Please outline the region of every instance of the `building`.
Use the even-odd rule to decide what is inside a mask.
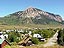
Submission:
[[[6,34],[4,35],[5,39],[8,38],[8,34]]]
[[[2,39],[0,39],[0,48],[4,48],[4,46],[9,45],[10,45],[6,40]]]
[[[37,38],[41,41],[45,41],[45,39],[39,34],[34,34],[33,37]]]
[[[30,30],[28,34],[31,35],[32,33]]]
[[[13,32],[15,30],[6,30],[6,32]]]
[[[0,39],[5,39],[5,38],[2,32],[0,32]]]
[[[40,38],[42,38],[40,34],[34,34],[33,37]]]
[[[8,38],[8,34],[3,35],[2,31],[1,33],[0,31],[0,39],[4,39]]]

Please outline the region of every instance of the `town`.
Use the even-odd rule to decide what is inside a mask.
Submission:
[[[55,33],[56,33],[57,29],[46,29],[36,28],[32,29],[28,28],[29,29],[18,29],[14,30],[8,29],[9,30],[0,31],[0,42],[1,46],[0,47],[2,48],[2,46],[5,47],[3,46],[10,45],[8,46],[13,45],[26,46],[33,46],[34,45],[46,43],[48,38],[52,37]]]

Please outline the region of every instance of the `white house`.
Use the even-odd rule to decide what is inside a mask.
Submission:
[[[39,28],[34,28],[36,30]]]
[[[34,34],[33,37],[40,38],[42,38],[40,34]]]
[[[22,30],[16,30],[19,32],[23,32],[21,33],[25,32],[21,29]]]
[[[6,30],[6,32],[13,32],[15,30]]]
[[[30,30],[28,34],[31,35],[32,32]]]
[[[0,35],[4,33],[2,32],[0,32]]]
[[[41,41],[46,41],[43,37],[42,38],[40,34],[34,34],[33,37],[35,37],[39,39]]]
[[[6,39],[4,37],[4,35],[0,35],[1,40],[2,39]]]
[[[3,39],[8,38],[8,35],[6,33],[4,36],[2,32],[0,32],[0,38]]]
[[[4,37],[7,38],[8,38],[8,34],[5,34]]]
[[[6,32],[11,32],[11,30],[6,30]]]
[[[0,37],[1,39],[5,39],[3,34],[2,33],[1,31],[0,33]]]
[[[20,30],[17,32],[25,32],[21,30]]]

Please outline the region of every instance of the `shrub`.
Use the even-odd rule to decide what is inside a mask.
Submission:
[[[32,37],[32,41],[34,44],[38,44],[39,43],[39,39]]]

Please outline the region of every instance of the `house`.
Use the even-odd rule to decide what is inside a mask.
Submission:
[[[6,32],[13,32],[15,30],[6,30]]]
[[[0,39],[0,48],[4,48],[4,46],[9,45],[10,45],[6,40],[2,39]]]
[[[8,34],[5,34],[4,37],[7,38],[8,38]]]
[[[41,41],[45,41],[45,39],[39,34],[34,34],[33,37],[37,38]]]
[[[21,33],[25,32],[21,29],[22,30],[19,29],[15,30],[20,33],[23,32]]]
[[[25,31],[21,30],[18,30],[19,33],[23,32],[22,33]]]
[[[0,39],[4,39],[8,38],[8,34],[4,34],[4,36],[2,32],[0,32]]]
[[[30,30],[28,34],[31,35],[32,33]]]
[[[11,30],[6,30],[6,32],[11,32]]]
[[[40,38],[42,38],[40,34],[34,34],[33,37]]]
[[[1,31],[0,33],[0,37],[1,39],[5,39],[3,34],[2,33]]]
[[[36,30],[39,28],[34,28]]]

